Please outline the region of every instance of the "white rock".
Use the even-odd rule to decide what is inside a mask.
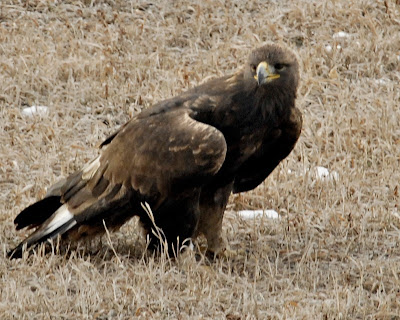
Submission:
[[[270,209],[271,210],[265,210],[259,209],[261,210],[242,210],[237,212],[237,213],[241,218],[245,219],[266,218],[273,219],[277,219],[279,218],[279,214],[274,210]]]
[[[328,181],[329,180],[334,180],[338,181],[339,177],[339,174],[335,171],[330,172],[327,168],[321,166],[317,166],[315,169],[315,178],[318,180]]]
[[[387,84],[388,80],[386,79],[380,78],[382,79],[376,79],[373,81],[377,84],[383,85]]]
[[[332,46],[330,45],[326,45],[325,48],[326,52],[330,53],[331,51],[332,53]]]
[[[333,33],[333,38],[347,38],[351,37],[351,35],[345,32],[341,31],[338,32],[334,34]]]
[[[27,107],[22,110],[22,114],[29,117],[38,116],[42,116],[47,114],[48,112],[49,111],[47,106],[30,106],[32,107]]]
[[[325,47],[325,51],[328,53],[331,53],[333,49],[334,48],[330,45],[326,45]],[[336,49],[340,51],[342,48],[342,47],[339,43],[337,46],[336,44]]]
[[[19,170],[19,166],[17,161],[15,160],[13,160],[12,163],[15,169]]]

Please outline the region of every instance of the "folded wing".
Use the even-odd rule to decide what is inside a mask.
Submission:
[[[95,234],[104,230],[103,220],[112,228],[121,226],[141,208],[140,202],[148,202],[155,209],[167,199],[178,198],[205,183],[219,171],[225,159],[227,146],[223,134],[215,128],[192,119],[188,108],[177,108],[134,118],[108,139],[99,156],[83,168],[52,188],[46,198],[25,209],[14,219],[18,229],[37,227],[34,232],[10,253],[14,258],[20,256],[24,245],[28,247],[65,233],[74,238]]]

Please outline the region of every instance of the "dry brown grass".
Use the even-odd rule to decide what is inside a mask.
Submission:
[[[5,0],[0,3],[0,156],[0,213],[2,253],[0,259],[0,319],[394,319],[400,319],[400,221],[398,184],[400,180],[400,7],[397,1],[357,0],[315,1],[244,1],[240,0],[212,1],[137,1],[109,0],[99,1]],[[24,236],[15,232],[12,221],[19,211],[43,195],[47,186],[78,168],[97,153],[95,145],[138,110],[175,94],[208,78],[230,73],[246,59],[249,50],[266,40],[283,41],[296,49],[304,67],[298,103],[304,114],[304,132],[295,150],[262,186],[254,191],[232,198],[224,227],[232,248],[239,252],[236,258],[208,263],[196,260],[191,252],[175,261],[145,255],[145,244],[135,223],[130,223],[108,240],[65,255],[35,255],[18,261],[9,261],[4,253]],[[233,211],[239,208],[273,208],[281,214],[281,220],[241,220]],[[339,172],[339,181],[316,181],[310,172],[317,164]],[[44,104],[50,108],[49,116],[29,118],[21,114],[22,107]],[[348,38],[332,38],[339,31],[348,32]]]

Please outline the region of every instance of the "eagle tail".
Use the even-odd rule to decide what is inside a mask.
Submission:
[[[39,244],[63,234],[72,228],[77,223],[74,216],[68,209],[67,205],[65,204],[57,209],[40,227],[27,238],[23,241],[16,247],[8,252],[8,256],[11,258],[21,258],[25,247],[28,248],[36,244]]]

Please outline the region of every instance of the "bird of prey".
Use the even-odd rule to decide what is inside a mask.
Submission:
[[[179,250],[178,245],[186,239],[193,239],[202,233],[207,240],[208,252],[218,254],[226,246],[221,232],[223,216],[230,194],[248,191],[257,187],[292,150],[300,135],[302,124],[301,112],[295,106],[296,94],[299,82],[299,65],[295,54],[287,47],[272,43],[267,44],[252,51],[244,67],[233,74],[212,80],[191,89],[173,98],[160,102],[136,115],[102,143],[99,156],[65,179],[51,187],[44,198],[23,210],[15,219],[16,229],[33,228],[34,232],[8,253],[13,258],[20,257],[25,249],[59,236],[71,241],[101,233],[108,229],[117,229],[132,217],[137,215],[149,237],[151,246],[158,247],[160,239],[152,231],[156,226],[161,229],[169,249]],[[153,218],[142,206],[145,202],[151,207]]]

